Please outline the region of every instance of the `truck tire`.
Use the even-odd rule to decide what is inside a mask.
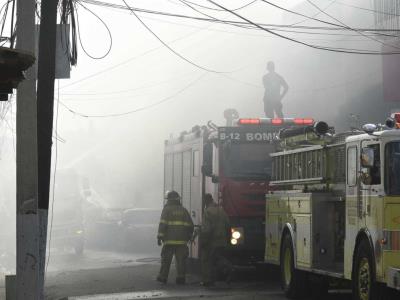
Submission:
[[[296,270],[294,264],[294,253],[292,240],[290,235],[286,234],[283,239],[280,256],[280,262],[281,284],[283,289],[286,297],[293,299],[297,299],[304,296],[305,292],[306,280],[305,273],[299,270]]]
[[[373,267],[373,253],[367,239],[363,239],[358,246],[356,250],[353,268],[352,277],[352,284],[353,300],[377,300],[381,299],[380,293],[381,287],[376,283],[375,279],[375,275]]]

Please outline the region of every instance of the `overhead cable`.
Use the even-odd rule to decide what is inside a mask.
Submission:
[[[259,0],[269,5],[279,9],[286,12],[296,15],[304,17],[317,22],[333,26],[333,28],[338,28],[342,29],[349,30],[349,28],[341,24],[334,23],[322,20],[318,18],[308,16],[304,14],[288,9],[278,5],[266,0]],[[369,30],[354,28],[356,30],[361,32],[362,31],[379,31],[377,30],[369,29]],[[393,32],[393,30],[378,30],[381,31],[389,31]],[[382,35],[379,32],[378,35]]]
[[[158,46],[153,48],[152,48],[132,57],[129,58],[115,65],[113,65],[104,69],[89,75],[76,81],[72,82],[61,87],[60,89],[63,89],[74,85],[79,84],[87,80],[100,75],[117,68],[119,67],[127,64],[142,57],[152,53],[161,49],[162,49],[163,46]],[[201,29],[189,33],[181,37],[175,39],[169,42],[170,44],[173,43],[183,40],[195,34],[201,30]]]
[[[306,46],[314,49],[327,51],[330,52],[343,53],[352,54],[375,55],[389,55],[400,54],[400,52],[385,52],[371,51],[359,49],[340,48],[328,47],[310,44],[278,33],[272,31],[261,26],[242,16],[235,12],[233,12],[221,5],[211,0],[206,0],[209,2],[221,8],[243,20],[257,27],[262,30],[281,38],[292,42]],[[267,2],[269,1],[262,0],[261,1]]]
[[[300,24],[305,22],[309,20],[309,18],[305,18],[301,21],[300,21],[290,24],[292,26]],[[335,0],[331,1],[327,6],[325,6],[323,10],[325,11],[330,7],[337,1]],[[312,16],[310,17],[314,18],[320,15],[321,13],[321,11],[318,12]]]
[[[225,10],[210,7],[206,6],[190,1],[185,1],[195,6],[210,10],[217,11],[223,11]],[[237,8],[231,9],[231,11],[238,11],[252,5],[258,1],[259,0],[253,0],[248,3],[241,6]]]
[[[108,48],[104,54],[97,57],[90,54],[88,52],[83,45],[81,37],[81,32],[79,24],[79,21],[78,10],[76,10],[76,14],[78,19],[77,25],[78,31],[78,36],[80,44],[82,49],[88,57],[92,58],[97,60],[105,58],[111,51],[113,43],[113,40],[111,32],[108,26],[104,21],[103,19],[98,16],[98,15],[81,3],[78,2],[78,4],[98,19],[104,26],[107,31],[109,37],[110,43]]]
[[[160,38],[143,20],[138,16],[134,10],[130,9],[130,7],[125,0],[121,0],[123,1],[127,8],[128,7],[132,13],[143,26],[161,43],[169,50],[174,54],[183,60],[196,67],[205,71],[215,73],[232,73],[232,71],[219,71],[207,68],[200,65],[188,59],[176,51]]]
[[[336,4],[353,8],[360,10],[361,10],[377,14],[387,15],[392,16],[400,17],[400,15],[395,13],[387,12],[382,11],[374,9],[370,9],[363,7],[358,6],[346,3],[340,2],[341,1],[336,1]]]
[[[362,32],[349,26],[337,18],[329,14],[325,11],[323,11],[320,7],[310,0],[307,0],[308,3],[318,10],[323,14],[334,20],[344,26],[349,30],[356,32],[360,35],[374,41],[386,46],[394,48],[400,50],[400,48],[396,46],[388,44],[374,37],[368,36],[366,35]]]
[[[145,106],[141,107],[128,111],[119,113],[105,114],[100,114],[96,115],[96,114],[91,115],[89,114],[84,114],[75,110],[74,110],[68,106],[64,103],[60,101],[60,104],[69,111],[74,114],[81,117],[88,118],[103,118],[120,117],[130,115],[139,112],[147,110],[160,105],[169,101],[172,101],[177,96],[181,94],[201,80],[208,73],[204,73],[198,77],[187,85],[175,93],[158,101]]]
[[[129,7],[95,0],[78,0],[81,2],[99,6],[126,10],[149,14],[153,14],[165,16],[169,17],[173,17],[185,19],[189,19],[199,21],[203,21],[230,25],[235,24],[246,25],[250,28],[255,28],[252,25],[242,21],[225,20],[216,18],[213,19],[200,17],[191,16],[173,13],[137,8],[130,6]],[[261,26],[281,28],[293,28],[315,30],[342,31],[349,31],[342,26],[340,27],[333,27],[311,26],[293,26],[289,24],[273,24],[259,23],[253,22]],[[380,34],[387,31],[387,32],[400,31],[400,30],[387,29],[365,28],[355,28],[361,31],[376,32]],[[302,15],[308,18],[308,16]]]

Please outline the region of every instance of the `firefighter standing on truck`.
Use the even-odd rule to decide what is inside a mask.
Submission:
[[[288,91],[289,87],[287,83],[284,78],[275,72],[275,66],[274,62],[270,61],[267,64],[268,73],[264,75],[262,79],[265,90],[263,101],[264,101],[264,110],[266,117],[270,118],[274,118],[274,111],[277,118],[283,118],[282,105],[282,100]]]
[[[185,284],[186,260],[188,256],[188,247],[187,245],[193,234],[193,222],[187,210],[182,206],[180,201],[181,197],[176,191],[171,191],[167,193],[167,202],[163,209],[160,220],[157,238],[158,244],[159,246],[163,245],[161,253],[161,267],[160,272],[157,278],[158,282],[166,283],[168,278],[169,271],[173,256],[175,256],[176,267],[177,271],[176,284]]]
[[[227,282],[228,282],[232,279],[233,269],[232,264],[224,257],[224,253],[227,246],[230,234],[230,223],[228,217],[221,207],[220,207],[214,202],[211,194],[205,194],[204,199],[205,207],[202,224],[201,233],[201,243],[202,249],[201,256],[202,282],[202,286],[213,286],[215,283],[217,275],[217,270],[223,273]]]

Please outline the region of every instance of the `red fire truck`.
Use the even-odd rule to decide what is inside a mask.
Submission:
[[[182,203],[189,211],[196,226],[201,226],[203,206],[202,200],[205,193],[211,193],[216,201],[223,207],[231,221],[231,241],[227,254],[228,258],[235,264],[246,264],[259,261],[263,261],[265,245],[265,195],[269,188],[268,184],[271,171],[271,162],[268,154],[275,151],[274,141],[280,129],[292,126],[311,125],[315,122],[311,119],[295,118],[274,119],[266,118],[254,118],[250,119],[237,119],[232,126],[219,127],[210,122],[205,126],[194,126],[190,132],[183,132],[177,137],[165,141],[164,180],[164,192],[175,189],[182,197]],[[190,258],[199,258],[199,241],[197,237],[190,247]]]

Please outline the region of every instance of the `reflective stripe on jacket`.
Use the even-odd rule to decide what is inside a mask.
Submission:
[[[158,234],[158,238],[162,239],[164,245],[185,245],[191,239],[193,232],[193,222],[187,210],[177,201],[173,201],[169,200],[163,209],[159,225]]]

